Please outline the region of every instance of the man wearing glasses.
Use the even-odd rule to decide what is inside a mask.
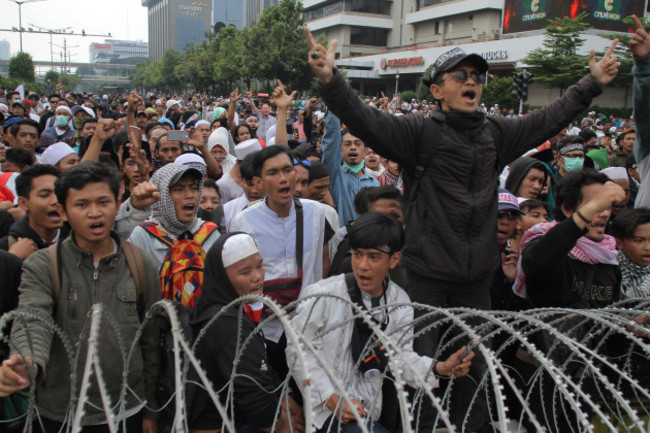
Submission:
[[[406,243],[403,252],[403,262],[409,273],[407,291],[412,301],[437,306],[490,308],[489,285],[497,264],[497,204],[495,199],[498,175],[505,165],[557,134],[602,92],[602,87],[610,83],[618,73],[619,62],[612,54],[619,40],[614,40],[601,61],[596,61],[594,50],[589,55],[589,73],[560,97],[543,108],[523,117],[509,119],[499,116],[487,117],[478,110],[488,65],[481,56],[455,48],[441,55],[436,61],[425,81],[440,108],[428,120],[419,114],[397,117],[364,105],[335,66],[336,39],[331,41],[328,50],[315,41],[309,30],[305,30],[310,47],[309,62],[319,81],[319,90],[330,111],[338,116],[354,135],[372,146],[379,155],[396,162],[404,168],[405,195],[407,199]],[[470,431],[480,430],[486,418],[465,420],[466,410],[451,414],[453,423]],[[427,333],[414,345],[421,355],[434,355],[436,346],[434,333]],[[471,407],[469,400],[465,406],[459,401],[457,407]],[[473,405],[477,412],[485,408]]]

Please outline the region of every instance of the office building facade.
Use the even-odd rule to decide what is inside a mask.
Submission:
[[[243,12],[244,16],[244,27],[250,27],[259,21],[259,19],[264,9],[269,8],[267,7],[278,5],[280,0],[244,0],[244,8]]]
[[[212,0],[142,0],[142,6],[148,7],[149,59],[159,59],[163,57],[165,51],[169,49],[184,51],[188,45],[199,44],[205,39],[206,34],[212,32]]]
[[[0,60],[9,60],[11,56],[10,49],[10,42],[6,40],[1,40],[0,43]]]
[[[111,59],[135,58],[140,57],[148,57],[148,43],[141,41],[117,40],[111,39],[107,39],[102,43],[91,43],[89,46],[89,54],[90,62],[95,63],[110,63]]]
[[[212,0],[212,20],[213,26],[217,29],[230,25],[234,26],[241,29],[244,25],[244,0]]]

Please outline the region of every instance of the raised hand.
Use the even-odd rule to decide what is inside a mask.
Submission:
[[[129,94],[127,97],[128,106],[127,107],[128,110],[135,111],[136,107],[138,106],[139,102],[141,99],[136,90],[137,89],[133,89]]]
[[[310,47],[309,58],[309,63],[312,69],[315,73],[318,79],[321,84],[327,84],[332,79],[335,66],[335,53],[338,42],[336,39],[330,40],[328,51],[322,45],[317,43],[314,38],[309,29],[305,25],[304,30]]]
[[[243,95],[239,94],[239,89],[237,86],[236,89],[232,92],[230,94],[230,100],[231,102],[235,102]]]
[[[116,134],[117,130],[117,124],[115,120],[103,118],[104,119],[98,119],[98,124],[94,136],[102,142],[102,143],[111,138]]]
[[[465,348],[463,348],[454,353],[444,362],[436,362],[435,367],[436,373],[443,376],[451,376],[452,374],[458,377],[468,374],[471,364],[471,360],[476,354],[472,351],[465,353]]]
[[[592,48],[589,55],[589,66],[591,74],[602,87],[610,83],[617,75],[620,64],[615,56],[612,56],[615,48],[619,41],[619,39],[615,39],[612,43],[604,56],[600,61],[596,61],[595,52]]]
[[[162,197],[157,187],[152,183],[145,181],[139,184],[132,189],[130,198],[131,204],[135,209],[142,210],[156,202]]]
[[[272,95],[278,108],[282,108],[285,109],[289,107],[294,99],[297,93],[298,92],[294,90],[290,95],[287,95],[284,89],[282,82],[277,78],[277,86],[274,90]]]
[[[632,19],[635,27],[635,34],[631,40],[630,45],[630,49],[635,57],[639,58],[647,56],[650,52],[650,39],[647,32],[639,19],[636,15],[632,15]]]

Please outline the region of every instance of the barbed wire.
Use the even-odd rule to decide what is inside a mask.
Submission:
[[[399,429],[406,433],[429,428],[433,431],[470,431],[470,412],[485,406],[495,430],[504,431],[594,431],[648,432],[650,416],[650,343],[648,330],[633,319],[649,314],[650,301],[646,299],[627,299],[604,309],[580,310],[557,308],[534,309],[521,312],[486,311],[463,308],[441,308],[413,303],[389,304],[365,311],[346,298],[327,294],[311,295],[282,308],[266,296],[242,296],[219,311],[204,324],[193,340],[184,334],[175,305],[168,301],[159,301],[147,311],[133,341],[126,341],[120,331],[122,325],[100,304],[92,305],[79,336],[68,336],[52,318],[28,309],[17,309],[0,317],[1,340],[25,361],[41,349],[29,328],[34,321],[46,328],[63,348],[70,375],[69,401],[61,403],[65,432],[79,432],[89,411],[102,412],[111,433],[126,429],[126,419],[134,409],[133,402],[157,413],[173,407],[174,418],[169,431],[184,432],[191,430],[188,415],[188,385],[195,392],[205,392],[221,420],[221,431],[235,432],[239,418],[234,382],[242,377],[257,385],[259,391],[280,396],[275,412],[276,420],[288,398],[293,371],[301,379],[302,403],[307,431],[316,423],[314,415],[324,402],[314,400],[314,374],[324,375],[340,397],[340,405],[349,404],[361,430],[366,433],[373,430],[352,402],[355,398],[349,381],[360,380],[359,360],[354,367],[357,379],[340,376],[323,351],[348,350],[343,341],[340,348],[321,348],[291,321],[295,307],[309,302],[308,324],[316,303],[330,303],[334,310],[347,312],[344,320],[319,331],[317,339],[352,325],[360,319],[373,331],[378,341],[367,343],[366,351],[381,345],[388,360],[388,368],[381,376],[382,382],[392,384],[396,406],[382,408],[397,413]],[[136,356],[141,356],[143,331],[162,310],[168,317],[173,350],[175,393],[165,402],[152,402],[129,382],[132,375],[144,376],[137,368]],[[279,318],[296,359],[274,390],[269,391],[239,369],[247,348],[268,323]],[[203,364],[197,355],[197,348],[211,344],[207,331],[229,312],[238,311],[237,345],[230,379],[217,389],[210,379],[212,366]],[[433,359],[442,360],[465,345],[477,354],[468,378],[438,378],[441,387],[432,389],[433,368],[423,375],[402,355],[409,353],[414,343],[429,334],[436,335]],[[108,333],[114,335],[122,361],[119,393],[106,380],[105,370],[114,373],[115,365],[108,365],[101,355],[102,339]],[[23,431],[29,432],[41,419],[38,402],[38,387],[36,370],[28,369],[31,383]],[[246,336],[242,303],[262,300],[269,314]],[[387,315],[400,309],[415,311],[415,317],[408,325],[386,331],[373,318],[376,314]],[[24,332],[29,349],[21,353],[7,334],[11,324]],[[465,416],[460,421],[452,416],[468,384],[473,391],[463,397]],[[377,395],[377,402],[367,402],[374,407],[381,406],[381,395]],[[1,425],[16,420],[3,419]]]

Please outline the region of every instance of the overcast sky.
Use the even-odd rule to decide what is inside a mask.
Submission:
[[[77,34],[84,30],[88,34],[111,34],[113,39],[136,40],[147,41],[147,8],[140,5],[142,0],[43,0],[39,1],[27,0],[22,7],[22,24],[25,29],[33,25],[48,29],[59,29],[68,27]],[[52,37],[55,62],[60,60],[65,38],[70,50],[72,62],[89,62],[89,45],[93,42],[102,42],[109,37],[95,36],[56,36]],[[23,33],[23,51],[30,53],[35,60],[49,61],[51,57],[49,34],[35,34]],[[19,18],[18,5],[11,0],[0,0],[0,29],[6,30],[19,27]],[[4,32],[0,33],[0,40],[9,40],[11,53],[14,56],[20,49],[19,32]]]

